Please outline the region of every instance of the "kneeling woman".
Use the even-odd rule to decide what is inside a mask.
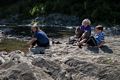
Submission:
[[[32,48],[36,45],[38,46],[36,47],[45,47],[49,46],[49,40],[46,34],[46,33],[39,29],[39,28],[35,23],[31,28],[31,29],[33,33],[32,39],[28,42],[28,46],[29,44],[31,49]]]

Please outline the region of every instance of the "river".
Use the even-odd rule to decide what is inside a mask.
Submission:
[[[74,32],[75,28],[70,26],[39,26],[41,30],[42,30],[47,33],[48,36],[51,37],[62,37],[74,35]],[[31,26],[22,25],[8,26],[1,25],[0,27],[0,31],[1,29],[4,33],[5,32],[6,35],[18,35],[27,36],[31,36],[32,35],[31,32]]]

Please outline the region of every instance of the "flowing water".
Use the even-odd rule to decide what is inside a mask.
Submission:
[[[72,27],[60,26],[43,26],[41,27],[40,25],[40,29],[41,29],[45,32],[46,32],[49,37],[62,37],[70,35],[73,35],[74,34],[74,30],[76,30]],[[10,35],[17,35],[28,36],[32,35],[31,32],[31,27],[29,26],[0,26],[0,31],[1,29],[4,33],[5,31],[5,34]]]

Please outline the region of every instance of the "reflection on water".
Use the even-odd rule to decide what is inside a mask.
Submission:
[[[45,27],[41,27],[39,28],[46,32],[49,37],[63,37],[71,35],[74,35],[74,31],[75,29],[71,27],[68,27],[62,26],[63,27],[59,26],[55,27],[57,26],[43,26]],[[29,36],[33,35],[31,33],[31,27],[29,26],[6,26],[8,27],[4,26],[0,26],[0,31],[1,29],[4,33],[5,32],[6,35],[10,34],[13,35],[18,35]]]

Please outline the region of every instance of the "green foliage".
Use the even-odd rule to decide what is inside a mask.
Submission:
[[[60,13],[70,15],[76,15],[80,17],[82,21],[83,18],[90,18],[90,19],[95,21],[96,22],[101,22],[115,24],[119,24],[120,22],[120,8],[119,10],[120,5],[120,1],[106,0],[102,1],[104,0],[68,0],[70,1],[66,0],[12,0],[4,1],[6,0],[1,0],[0,5],[1,6],[0,9],[1,12],[0,15],[1,18],[8,17],[11,15],[19,14],[19,18],[23,18],[21,19],[33,17],[44,15],[46,15],[52,13]]]
[[[33,16],[39,16],[39,14],[44,14],[45,10],[45,9],[44,5],[40,4],[42,5],[36,5],[30,10],[30,14]]]

